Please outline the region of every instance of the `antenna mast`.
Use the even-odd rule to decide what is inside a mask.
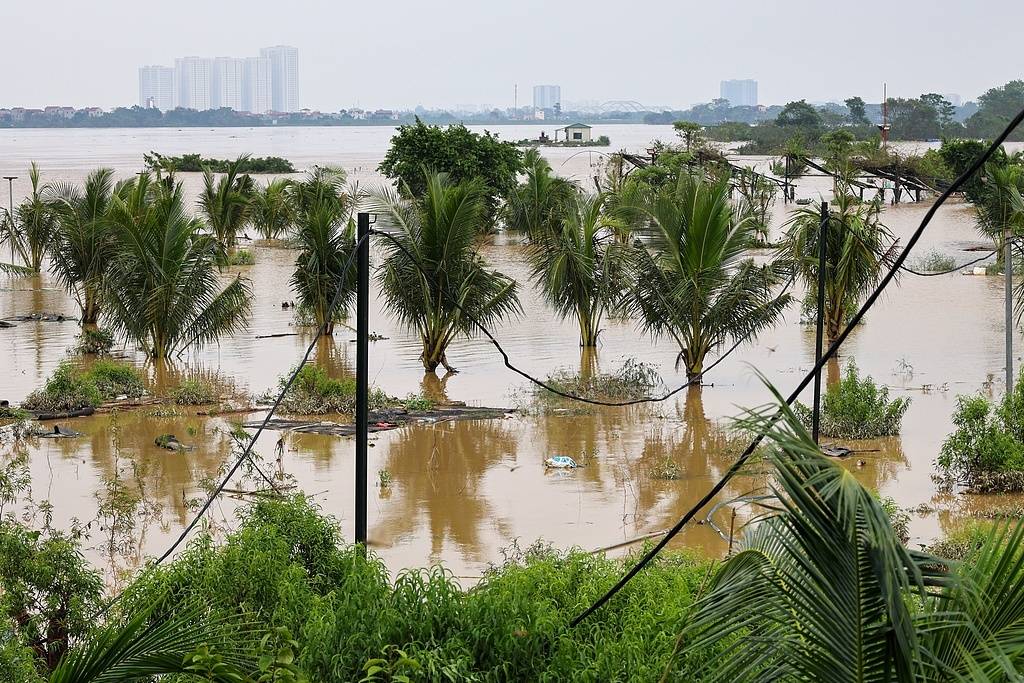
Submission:
[[[882,112],[882,123],[878,127],[881,133],[882,146],[885,147],[888,141],[889,132],[891,128],[888,118],[887,89],[887,84],[883,82],[883,97],[881,106]]]

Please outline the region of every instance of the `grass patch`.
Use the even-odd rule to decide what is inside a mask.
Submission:
[[[951,270],[956,267],[956,262],[952,257],[935,249],[932,249],[913,260],[910,265],[915,270],[922,272],[942,272]]]
[[[1024,491],[1024,383],[1023,371],[1013,392],[996,405],[983,395],[957,397],[957,406],[952,419],[955,430],[944,442],[936,463],[941,479],[950,484],[961,484],[978,493]]]
[[[620,401],[641,399],[649,396],[651,391],[662,384],[661,378],[654,366],[628,357],[617,371],[606,373],[594,372],[582,373],[560,370],[548,376],[546,383],[559,391],[595,400]],[[560,399],[558,395],[545,389],[537,387],[536,394],[539,399]]]
[[[178,386],[171,390],[170,395],[175,404],[192,406],[213,404],[220,401],[220,389],[212,382],[198,378],[189,378],[181,381]]]
[[[421,394],[410,394],[403,400],[403,406],[407,411],[414,412],[424,412],[433,410],[437,404],[433,400]]]
[[[338,379],[330,378],[325,370],[315,365],[305,365],[284,397],[281,406],[286,413],[305,415],[317,415],[331,413],[354,414],[356,382],[352,378]],[[371,389],[369,393],[369,406],[371,410],[380,410],[401,405],[400,401],[377,389]],[[279,383],[281,390],[285,386],[286,378],[282,378]]]
[[[94,383],[104,399],[113,399],[123,395],[129,398],[140,398],[145,392],[145,385],[141,375],[137,369],[127,364],[105,359],[101,359],[92,364],[85,373],[85,377]]]
[[[108,330],[97,328],[95,329],[83,329],[77,339],[77,343],[74,349],[74,353],[81,355],[108,355],[115,341],[113,334]]]
[[[828,388],[823,399],[820,426],[822,434],[834,438],[863,439],[898,435],[903,418],[911,402],[909,398],[890,399],[887,388],[877,386],[870,376],[860,377],[855,362],[851,359],[840,382]],[[805,426],[810,427],[812,419],[812,408],[798,402],[794,410]]]
[[[245,249],[238,249],[229,253],[227,257],[227,266],[250,266],[255,264],[255,255],[251,250]]]

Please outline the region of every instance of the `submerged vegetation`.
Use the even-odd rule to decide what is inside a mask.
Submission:
[[[238,172],[261,174],[288,174],[297,172],[291,162],[286,159],[274,156],[262,157],[245,156],[243,160],[226,160],[203,157],[196,153],[177,156],[167,156],[154,152],[142,155],[147,166],[152,172],[202,172],[227,173],[233,166]]]
[[[948,483],[962,485],[977,493],[1024,491],[1024,373],[1022,373],[1013,392],[995,405],[983,395],[957,397],[957,406],[952,419],[955,430],[944,442],[936,464],[942,476]]]
[[[898,435],[903,418],[911,402],[909,398],[889,399],[888,388],[877,386],[870,376],[861,377],[852,358],[847,365],[843,378],[826,390],[822,403],[820,428],[823,435],[836,438],[863,439]],[[811,409],[799,403],[796,412],[805,426],[809,426],[811,421]]]
[[[62,362],[49,377],[43,387],[30,393],[21,404],[22,409],[44,413],[60,413],[98,407],[103,401],[122,397],[137,398],[145,394],[145,386],[141,374],[131,365],[101,358],[84,369],[69,361]]]
[[[356,384],[353,378],[339,379],[331,378],[323,368],[313,365],[304,365],[292,385],[285,394],[281,404],[282,410],[287,413],[299,415],[319,415],[331,413],[350,415],[354,414],[356,397]],[[379,410],[397,405],[401,402],[376,389],[371,389],[369,396],[370,410]],[[283,389],[287,379],[282,377],[278,385]]]
[[[578,373],[567,370],[558,371],[549,375],[545,381],[548,385],[559,391],[593,400],[616,401],[636,400],[649,396],[653,390],[662,384],[662,379],[654,366],[628,357],[618,369],[611,372],[603,373],[596,369],[587,369]],[[535,391],[538,398],[558,400],[560,396],[538,386]]]

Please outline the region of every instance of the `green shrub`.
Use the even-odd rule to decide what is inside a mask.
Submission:
[[[931,554],[944,559],[960,562],[967,561],[981,549],[991,535],[994,523],[990,521],[973,521],[957,528],[932,544],[927,549]]]
[[[861,380],[855,362],[851,359],[840,382],[828,388],[822,402],[820,429],[822,434],[836,438],[860,439],[899,435],[902,419],[911,403],[909,398],[890,399],[887,388],[877,386],[869,375]],[[796,412],[806,427],[811,424],[812,410],[804,404],[797,404]]]
[[[122,395],[131,398],[140,398],[145,392],[145,385],[141,375],[138,370],[129,364],[103,359],[95,362],[85,373],[85,379],[93,382],[104,399],[112,399]]]
[[[1019,380],[1013,393],[996,406],[982,395],[958,397],[957,406],[952,419],[955,430],[944,442],[936,463],[947,482],[961,484],[978,493],[1024,490],[1024,386]],[[1020,377],[1024,381],[1024,371]]]
[[[680,554],[666,553],[636,577],[612,602],[578,627],[568,628],[569,621],[611,586],[635,558],[609,559],[579,551],[560,553],[540,545],[509,553],[505,562],[488,570],[478,586],[464,591],[449,572],[439,567],[401,572],[392,582],[382,560],[372,555],[366,559],[358,548],[342,544],[336,522],[320,515],[304,498],[260,502],[250,507],[240,528],[217,547],[208,536],[197,539],[174,562],[155,568],[129,591],[120,608],[131,611],[170,591],[175,597],[173,605],[216,605],[256,624],[255,633],[239,632],[238,647],[255,646],[264,634],[280,627],[297,636],[296,663],[311,681],[360,681],[373,665],[392,673],[400,670],[421,681],[658,680],[666,669],[693,597],[709,577],[709,562]],[[675,660],[669,680],[688,680],[686,673],[696,660]]]
[[[94,381],[84,375],[70,362],[62,362],[47,380],[43,388],[31,392],[22,403],[21,407],[26,410],[48,413],[64,412],[97,407],[104,399]]]
[[[251,250],[243,249],[238,249],[228,254],[227,265],[232,266],[250,266],[255,264],[255,258],[254,254]]]
[[[323,368],[315,365],[304,365],[282,401],[281,407],[288,413],[306,415],[317,415],[330,413],[353,414],[355,410],[355,380],[350,378],[340,379],[331,378]],[[370,410],[379,410],[399,405],[399,401],[376,389],[371,389],[369,393]],[[282,378],[278,385],[283,389],[287,379]]]
[[[433,410],[436,404],[433,400],[423,395],[410,394],[403,400],[403,406],[406,410],[423,412]]]
[[[911,265],[916,270],[922,272],[942,272],[951,270],[956,267],[956,262],[952,257],[937,250],[933,249],[914,260]]]
[[[94,329],[83,329],[81,333],[78,337],[78,341],[74,349],[75,353],[82,355],[107,355],[113,346],[115,340],[113,335],[109,330],[98,328]]]
[[[177,405],[205,405],[217,403],[220,397],[219,389],[214,383],[196,378],[181,380],[178,386],[171,390],[170,396]]]
[[[560,391],[590,399],[607,400],[632,400],[647,397],[653,389],[662,383],[661,378],[654,366],[628,357],[617,371],[609,373],[592,372],[588,373],[576,373],[564,370],[555,372],[547,377],[547,384]],[[558,399],[558,395],[538,387],[537,395],[542,398]]]

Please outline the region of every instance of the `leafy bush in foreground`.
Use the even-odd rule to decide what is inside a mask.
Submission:
[[[207,537],[197,540],[174,562],[150,574],[135,586],[124,606],[130,612],[170,590],[178,604],[215,604],[260,627],[255,634],[239,633],[238,647],[251,646],[272,628],[283,627],[298,637],[297,664],[312,681],[360,681],[366,662],[382,659],[393,668],[404,654],[417,663],[407,671],[413,680],[659,680],[671,656],[680,624],[709,570],[708,563],[671,553],[640,574],[613,603],[573,630],[567,622],[612,585],[630,561],[605,559],[582,552],[560,553],[538,546],[510,555],[503,565],[490,569],[477,587],[465,592],[446,569],[404,571],[392,582],[383,563],[375,557],[364,558],[358,548],[341,544],[337,526],[300,497],[286,502],[258,502],[249,511],[241,528],[218,548]],[[681,676],[689,661],[679,660],[672,671]]]
[[[902,419],[911,403],[909,398],[889,399],[888,389],[876,385],[870,376],[860,379],[855,361],[851,360],[847,366],[845,374],[840,382],[828,388],[822,402],[821,423],[821,434],[837,438],[861,439],[899,435]],[[812,416],[811,408],[803,404],[798,404],[795,411],[804,425],[810,425]]]

